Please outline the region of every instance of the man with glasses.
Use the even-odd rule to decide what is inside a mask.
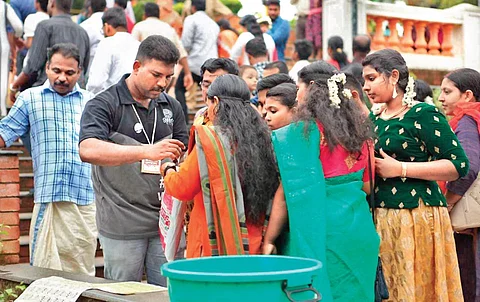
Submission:
[[[226,74],[230,74],[239,75],[239,69],[238,64],[234,61],[230,59],[226,58],[219,58],[215,59],[211,58],[204,62],[200,69],[201,76],[202,80],[199,84],[200,84],[202,92],[202,99],[206,102],[208,88],[213,82],[217,77]],[[195,116],[194,125],[212,125],[207,115],[207,107],[203,107],[205,108],[200,109]]]

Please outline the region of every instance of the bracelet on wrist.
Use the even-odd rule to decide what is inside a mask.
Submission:
[[[14,88],[12,83],[11,85],[10,83],[10,88],[9,86],[10,90],[10,91],[14,92],[18,92],[20,90],[18,88]]]
[[[407,164],[403,162],[401,164],[402,169],[401,172],[401,178],[406,178],[407,176]]]
[[[176,171],[177,171],[176,166],[177,165],[171,165],[167,166],[164,170],[163,175],[164,178],[167,174],[167,171],[170,169],[172,169]]]

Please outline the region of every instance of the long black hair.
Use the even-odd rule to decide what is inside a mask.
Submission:
[[[269,203],[273,198],[279,184],[278,176],[270,134],[267,126],[258,113],[249,103],[250,92],[246,83],[239,76],[229,74],[220,76],[210,85],[207,95],[211,101],[216,96],[219,100],[213,124],[219,127],[221,133],[227,136],[235,155],[245,204],[246,216],[251,223],[261,224],[267,210]]]
[[[348,64],[348,61],[346,53],[344,51],[344,44],[343,39],[339,36],[333,36],[328,39],[328,46],[332,51],[332,58],[339,63],[340,68],[342,68]]]
[[[420,102],[424,102],[427,97],[433,98],[433,92],[429,84],[424,81],[420,79],[416,79],[415,81],[415,85],[414,86],[416,94],[415,99],[416,100]]]
[[[254,37],[263,39],[263,33],[261,30],[260,26],[257,21],[254,15],[245,15],[240,21],[240,25],[246,28],[248,32],[249,32],[254,35]]]
[[[239,35],[238,31],[232,27],[229,21],[225,19],[220,19],[217,23],[221,30],[230,30],[234,32],[237,36]]]
[[[370,120],[365,118],[362,112],[355,102],[351,99],[346,98],[342,93],[344,86],[342,83],[335,82],[338,88],[338,96],[341,101],[338,108],[331,106],[331,102],[329,98],[329,89],[326,81],[332,76],[323,74],[318,76],[309,87],[306,95],[305,102],[300,105],[298,110],[297,119],[309,122],[313,120],[318,121],[323,125],[325,139],[331,151],[339,144],[352,154],[359,154],[365,142],[373,136]]]
[[[297,93],[296,85],[291,83],[282,83],[272,88],[267,92],[266,97],[269,98],[273,98],[279,102],[283,105],[291,109],[297,105],[296,95]]]

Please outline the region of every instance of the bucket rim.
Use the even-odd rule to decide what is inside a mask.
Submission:
[[[230,283],[268,281],[281,281],[289,279],[296,276],[309,274],[314,275],[313,272],[318,272],[323,266],[321,262],[315,259],[309,258],[284,256],[262,255],[248,255],[244,256],[224,256],[206,257],[191,259],[186,259],[178,260],[164,264],[161,268],[162,275],[172,279],[191,281],[213,282],[224,283]],[[210,261],[213,259],[227,258],[232,260],[236,258],[247,258],[245,257],[258,258],[270,258],[294,260],[298,260],[311,262],[312,266],[307,268],[295,269],[271,272],[259,272],[237,273],[221,273],[195,272],[179,270],[169,267],[180,261],[200,262],[205,261]]]

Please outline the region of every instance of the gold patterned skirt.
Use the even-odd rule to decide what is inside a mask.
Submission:
[[[421,200],[417,209],[396,209],[376,208],[376,227],[381,239],[380,252],[385,277],[390,295],[389,301],[402,302],[442,302],[463,301],[463,297],[454,238],[449,215],[446,207],[427,207]]]

